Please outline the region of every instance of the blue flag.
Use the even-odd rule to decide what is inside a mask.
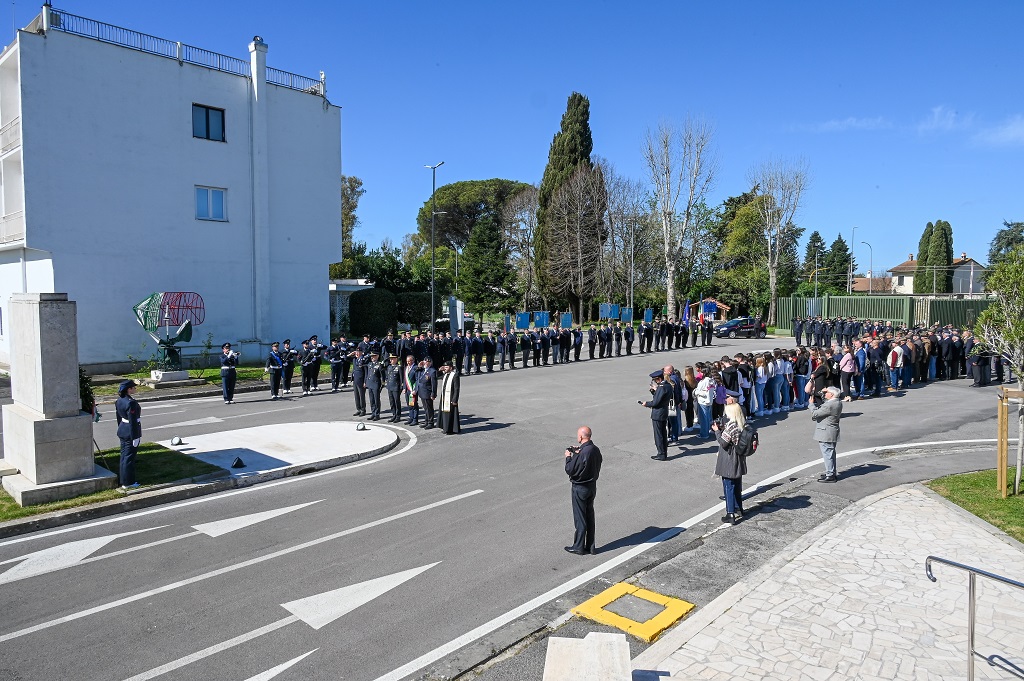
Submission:
[[[682,322],[684,325],[688,325],[690,316],[690,301],[688,298],[684,308],[684,312]]]

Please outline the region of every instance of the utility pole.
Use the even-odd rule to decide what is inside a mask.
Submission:
[[[814,290],[814,297],[817,298],[818,296],[818,269],[819,271],[818,262],[818,258],[819,252],[816,248],[815,253],[815,262],[814,281],[815,285]]]
[[[423,166],[432,170],[431,220],[431,293],[430,330],[432,334],[435,330],[436,307],[435,274],[435,249],[434,245],[435,231],[435,218],[436,170],[444,164],[444,160],[433,166],[427,165]]]

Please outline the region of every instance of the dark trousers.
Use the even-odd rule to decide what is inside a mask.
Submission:
[[[596,528],[594,506],[596,495],[596,481],[585,484],[572,484],[572,492],[571,496],[575,533],[572,548],[581,551],[593,551],[595,547],[595,536]]]
[[[529,348],[522,348],[522,367],[525,368],[527,367],[530,357],[531,352]]]
[[[621,338],[615,338],[615,356],[621,356],[622,346],[622,342]]]
[[[493,372],[493,368],[495,361],[495,354],[486,354],[486,360],[487,372]]]
[[[507,352],[503,349],[499,351],[498,356],[499,370],[503,371],[505,370],[505,366],[507,359]]]
[[[797,329],[795,333],[795,343],[798,347],[803,345],[802,340],[801,342],[802,336],[802,329]]]
[[[272,396],[277,397],[280,393],[282,377],[282,369],[271,369],[269,373],[270,375],[270,389]]]
[[[393,418],[397,421],[401,418],[401,389],[396,389],[394,390],[390,389],[388,391],[389,405]]]
[[[319,360],[310,366],[311,381],[313,389],[318,389],[318,384],[320,369],[320,364]]]
[[[573,357],[574,361],[580,361],[580,356],[582,348],[582,344],[578,344],[574,346],[574,352]]]
[[[589,359],[594,359],[595,357],[596,342],[594,343],[589,343],[588,341],[589,353]]]
[[[946,368],[946,379],[949,380],[953,379],[958,378],[958,364],[956,360],[948,360],[945,362]]]
[[[283,374],[284,390],[290,391],[294,372],[294,364],[287,365],[289,366],[284,367]]]
[[[632,349],[633,341],[628,341],[626,345],[626,349],[627,355],[632,355]]]
[[[426,427],[434,427],[435,423],[434,398],[420,398],[424,409],[425,418],[424,420]]]
[[[541,351],[535,348],[534,348],[532,356],[532,363],[534,367],[539,366],[540,361],[541,357]]]
[[[654,434],[654,438],[657,455],[660,458],[667,458],[667,432],[668,420],[652,420]]]
[[[119,472],[120,482],[122,486],[132,485],[136,482],[135,475],[135,461],[137,452],[136,448],[132,446],[133,438],[119,438],[121,451]]]
[[[561,348],[562,360],[561,358],[562,363],[569,363],[570,359],[570,345],[562,345]]]
[[[461,375],[464,370],[465,358],[465,354],[457,354],[455,358],[455,368]]]
[[[481,365],[483,358],[482,353],[474,355],[474,369],[477,374],[481,373]]]
[[[723,486],[723,490],[726,501],[726,511],[728,514],[739,513],[743,513],[742,498],[742,478],[728,478],[722,477]]]
[[[561,356],[560,345],[554,343],[551,347],[552,356],[552,360],[554,364],[559,364],[561,360]]]
[[[541,351],[543,364],[547,365],[549,361],[550,348],[542,347]]]
[[[332,390],[338,390],[343,383],[341,379],[343,362],[339,362],[331,364],[331,384]]]
[[[302,377],[302,388],[304,393],[310,391],[312,386],[312,375],[311,366],[307,365],[301,367]]]
[[[370,414],[372,418],[379,418],[381,406],[381,391],[380,387],[371,387],[367,389],[370,405]]]
[[[697,340],[698,332],[695,330],[690,333],[690,345],[693,347],[697,347]]]
[[[356,381],[354,387],[355,404],[359,415],[365,415],[366,411],[366,389],[364,384],[360,381]]]
[[[346,359],[341,362],[341,382],[342,386],[348,383],[349,379],[351,362]]]
[[[236,375],[236,370],[232,369],[225,372],[223,370],[221,374],[222,382],[222,392],[225,401],[231,401],[233,398],[237,376]]]

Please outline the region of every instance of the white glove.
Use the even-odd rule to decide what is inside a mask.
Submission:
[[[137,448],[140,444],[141,440],[141,438],[137,438],[132,441],[132,444],[133,448]]]

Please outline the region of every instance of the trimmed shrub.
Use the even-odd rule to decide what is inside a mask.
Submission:
[[[385,289],[372,288],[358,291],[351,294],[349,301],[350,330],[354,335],[370,334],[371,336],[382,337],[396,328],[397,320],[396,298],[392,292]]]
[[[430,312],[431,294],[427,292],[406,292],[395,295],[397,306],[397,318],[399,322],[411,324],[416,326],[430,319]]]

